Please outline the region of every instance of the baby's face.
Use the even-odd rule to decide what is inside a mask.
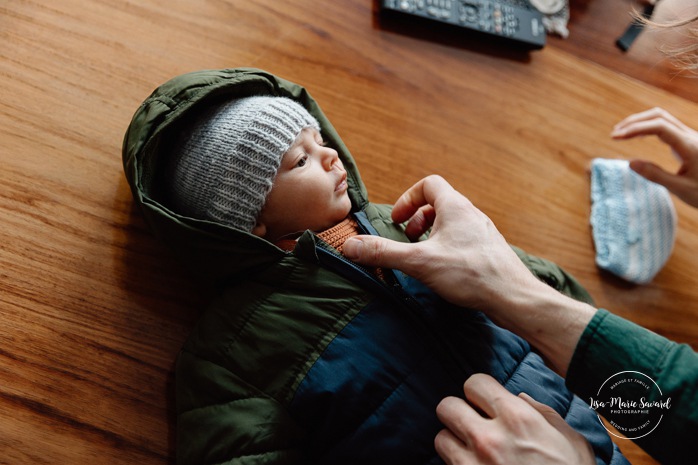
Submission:
[[[286,237],[291,237],[306,230],[321,231],[333,226],[343,220],[350,213],[351,203],[348,195],[347,174],[335,150],[325,146],[320,135],[315,129],[305,128],[283,157],[274,184],[259,218],[255,233],[273,242]]]

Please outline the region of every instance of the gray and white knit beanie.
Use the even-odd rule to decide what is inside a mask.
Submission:
[[[199,219],[215,221],[248,232],[252,230],[270,192],[283,156],[304,128],[311,127],[320,130],[317,120],[300,104],[288,98],[267,96],[254,96],[236,99],[210,108],[197,118],[190,130],[182,134],[180,143],[176,146],[170,162],[169,178],[170,199],[173,207],[178,213]]]

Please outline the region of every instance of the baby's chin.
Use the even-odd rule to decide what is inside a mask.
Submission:
[[[342,198],[343,204],[343,208],[338,216],[342,216],[341,217],[340,221],[344,220],[350,214],[352,210],[352,205],[350,200],[348,194],[344,194],[346,195]]]
[[[345,209],[347,210],[338,211],[336,215],[323,227],[319,230],[326,230],[331,228],[337,225],[343,221],[349,216],[351,212],[351,208]]]
[[[349,195],[349,191],[347,190],[343,195],[341,198],[344,203],[345,203],[347,210],[347,214],[351,211],[352,207],[352,204]]]

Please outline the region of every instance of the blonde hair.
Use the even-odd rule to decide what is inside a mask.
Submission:
[[[686,45],[680,46],[662,46],[661,51],[668,55],[677,65],[680,69],[698,73],[698,15],[688,19],[665,23],[659,23],[648,20],[644,18],[637,18],[642,22],[652,27],[666,29],[673,29],[688,26],[694,23],[697,25],[686,28],[686,35],[691,39]]]

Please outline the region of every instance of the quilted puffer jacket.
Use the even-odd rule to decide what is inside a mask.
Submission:
[[[179,464],[442,464],[432,444],[441,426],[435,414],[436,405],[446,396],[462,396],[462,384],[473,372],[489,373],[513,393],[525,392],[552,407],[591,442],[599,464],[627,463],[614,446],[592,409],[565,389],[564,380],[549,370],[524,340],[500,328],[478,312],[449,305],[418,282],[401,273],[384,269],[384,280],[345,259],[310,231],[302,234],[294,251],[288,252],[263,239],[216,223],[186,217],[169,208],[162,186],[168,181],[162,168],[171,151],[171,144],[190,116],[213,101],[257,94],[285,96],[302,103],[320,122],[323,139],[338,151],[346,169],[353,214],[364,232],[406,242],[402,227],[391,222],[389,206],[371,204],[351,155],[324,114],[303,87],[253,68],[195,72],[180,76],[159,87],[137,110],[124,138],[123,153],[124,168],[134,196],[154,234],[166,243],[193,274],[210,285],[211,298],[180,354],[176,367],[177,459]],[[522,260],[541,280],[577,298],[588,299],[586,292],[558,266],[518,251]]]

